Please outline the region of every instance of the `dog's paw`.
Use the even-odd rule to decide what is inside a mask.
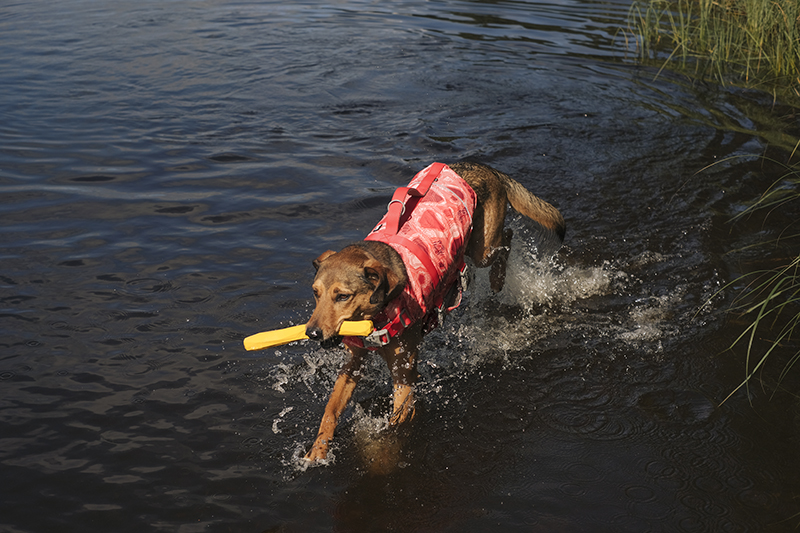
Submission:
[[[309,452],[305,455],[303,459],[309,463],[326,462],[328,454],[328,449],[329,445],[327,440],[317,440],[314,444]]]
[[[389,427],[401,427],[412,421],[416,412],[416,407],[412,404],[404,404],[392,413],[389,420]]]

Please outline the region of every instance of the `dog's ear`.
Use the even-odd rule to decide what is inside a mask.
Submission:
[[[328,258],[336,253],[335,251],[329,250],[322,254],[312,262],[314,269],[318,271],[321,264],[324,261]]]
[[[370,303],[374,305],[384,305],[396,297],[404,287],[399,276],[390,269],[386,267],[377,261],[372,261],[364,267],[364,276],[373,287],[373,292],[370,298]]]

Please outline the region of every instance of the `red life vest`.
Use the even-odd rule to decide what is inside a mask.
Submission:
[[[476,203],[476,194],[468,184],[450,168],[441,163],[434,163],[418,173],[408,185],[396,191],[386,215],[364,240],[385,242],[400,254],[407,270],[408,280],[402,293],[388,304],[385,309],[374,318],[375,330],[365,341],[359,337],[345,337],[344,342],[352,346],[374,348],[388,343],[389,339],[417,321],[425,319],[427,326],[434,328],[444,305],[451,311],[460,303],[460,279],[465,267],[464,252],[472,230],[472,221]],[[457,300],[446,301],[458,284]]]

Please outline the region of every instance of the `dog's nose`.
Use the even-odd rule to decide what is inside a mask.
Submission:
[[[325,337],[320,327],[310,327],[306,328],[306,334],[310,339],[315,340],[321,340]]]

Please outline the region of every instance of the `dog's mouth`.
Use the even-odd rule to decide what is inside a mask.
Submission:
[[[325,349],[329,349],[334,348],[340,345],[342,341],[343,337],[339,335],[336,335],[320,341],[320,346]]]

